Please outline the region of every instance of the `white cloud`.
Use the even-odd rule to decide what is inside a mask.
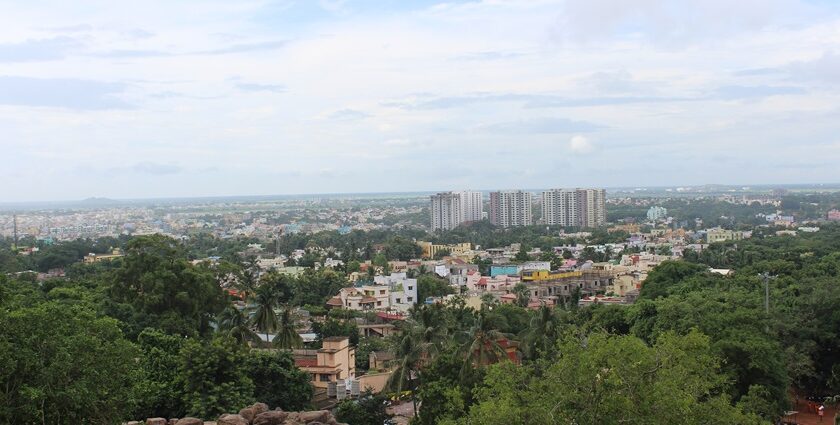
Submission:
[[[575,135],[570,139],[569,144],[569,148],[573,153],[580,154],[586,154],[591,152],[595,149],[593,145],[589,139],[581,135]]]

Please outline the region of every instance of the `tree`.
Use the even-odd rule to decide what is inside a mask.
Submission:
[[[447,280],[441,279],[429,274],[425,274],[418,278],[418,301],[422,302],[429,297],[442,297],[454,293],[455,289],[451,286]]]
[[[199,417],[215,417],[224,412],[236,411],[254,402],[254,385],[248,374],[246,363],[248,356],[248,349],[237,343],[232,338],[219,336],[210,341],[188,340],[180,352],[179,380],[182,384],[185,410],[188,415]]]
[[[543,305],[532,318],[529,326],[519,335],[522,340],[522,350],[525,357],[530,360],[534,360],[545,357],[552,358],[556,350],[556,343],[560,336],[560,323],[553,308]]]
[[[183,337],[166,334],[157,329],[147,328],[139,334],[137,342],[142,353],[141,363],[143,372],[142,378],[138,384],[137,396],[139,403],[133,417],[143,418],[160,416],[165,417],[181,417],[184,413],[182,389],[178,379],[181,362],[180,353],[185,341]]]
[[[707,267],[701,265],[680,261],[665,261],[649,273],[642,287],[640,294],[640,298],[653,299],[668,296],[669,288],[674,285],[689,277],[701,274],[707,272]]]
[[[208,335],[212,330],[209,323],[225,307],[225,296],[209,270],[193,266],[185,258],[183,248],[173,239],[160,235],[136,237],[127,244],[126,255],[107,293],[106,313],[127,323],[128,334],[133,338],[147,326],[182,335]]]
[[[531,259],[524,245],[523,245],[514,257],[513,260],[514,262],[518,262],[520,263],[530,261]]]
[[[386,413],[386,398],[382,395],[374,394],[366,389],[357,400],[345,400],[339,403],[336,414],[336,419],[341,422],[356,425],[381,425],[392,416]]]
[[[98,316],[87,306],[48,302],[39,305],[10,311],[0,308],[0,381],[0,423],[30,424],[67,423],[87,425],[120,423],[133,413],[135,384],[142,376],[136,360],[141,354],[136,347],[124,338],[116,320]]]
[[[296,322],[292,314],[292,310],[288,305],[282,309],[279,322],[277,334],[273,340],[273,344],[277,347],[283,349],[303,348],[303,340],[297,330]]]
[[[233,305],[229,305],[219,316],[218,323],[219,331],[226,335],[231,337],[238,342],[242,344],[253,343],[257,343],[261,341],[260,337],[253,331],[252,326],[245,313]]]
[[[463,371],[471,367],[480,367],[499,362],[507,358],[507,354],[504,348],[500,345],[500,341],[507,339],[506,335],[492,327],[491,323],[487,320],[488,312],[488,308],[483,306],[478,313],[477,319],[471,328],[463,333],[467,340],[461,345],[460,349],[464,359]]]
[[[275,309],[277,305],[277,298],[269,286],[262,286],[257,289],[255,300],[254,311],[251,320],[257,331],[263,334],[267,337],[278,329],[280,325]]]
[[[657,424],[760,424],[760,419],[733,406],[725,392],[726,378],[719,370],[719,361],[711,352],[708,338],[696,331],[683,336],[664,334],[652,348],[633,336],[616,336],[600,333],[591,334],[582,340],[572,334],[564,339],[559,347],[557,360],[548,365],[544,375],[536,377],[530,369],[503,363],[491,367],[482,387],[476,390],[480,403],[471,408],[467,423],[478,424],[535,423],[552,424],[574,423],[584,425],[634,423]]]
[[[530,297],[530,293],[526,285],[520,282],[516,284],[512,290],[512,293],[516,295],[516,302],[518,306],[522,307],[526,307],[529,301]]]
[[[248,354],[246,363],[247,375],[254,384],[254,400],[266,403],[273,408],[278,407],[287,411],[303,410],[308,408],[312,392],[309,375],[295,366],[291,353],[284,351],[269,352],[253,350]]]

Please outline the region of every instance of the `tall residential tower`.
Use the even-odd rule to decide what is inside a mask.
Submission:
[[[606,225],[606,215],[605,200],[606,194],[604,189],[579,189],[555,189],[544,191],[542,195],[542,213],[545,224],[572,227],[583,227],[592,228]]]
[[[532,193],[519,190],[513,191],[499,191],[490,193],[490,212],[489,216],[491,223],[502,227],[521,226],[533,225],[532,214]]]
[[[482,219],[483,213],[482,196],[481,192],[467,191],[459,192],[441,192],[430,197],[431,231],[444,230],[451,230],[465,222],[478,221]]]

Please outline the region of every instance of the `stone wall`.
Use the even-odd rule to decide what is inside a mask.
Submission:
[[[122,425],[340,425],[329,411],[324,410],[314,411],[286,412],[279,409],[272,410],[264,403],[256,403],[253,405],[242,409],[236,414],[223,414],[214,421],[210,420],[206,421],[201,419],[189,417],[183,418],[149,418],[144,421],[130,421]]]

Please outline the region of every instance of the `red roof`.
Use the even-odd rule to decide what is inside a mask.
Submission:
[[[383,312],[377,312],[377,317],[388,320],[403,320],[406,318],[402,315],[398,314],[391,314]]]
[[[334,297],[329,300],[328,300],[326,304],[328,305],[335,306],[343,306],[343,304],[340,298],[338,297]]]
[[[480,286],[486,286],[487,284],[487,278],[485,277],[481,277],[483,278],[479,279],[478,284]]]

